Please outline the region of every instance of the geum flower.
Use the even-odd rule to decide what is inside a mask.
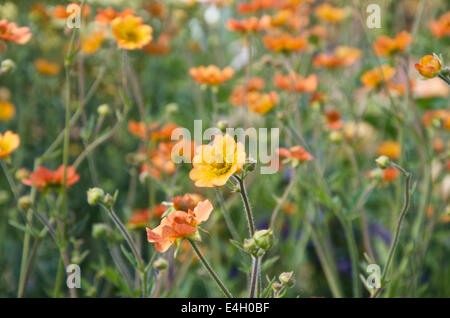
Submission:
[[[281,158],[286,159],[282,161],[285,161],[290,162],[295,166],[299,164],[300,163],[307,161],[311,161],[313,160],[313,156],[302,147],[300,146],[295,146],[288,149],[286,148],[278,148],[278,153],[280,157]]]
[[[267,29],[270,25],[270,16],[265,15],[260,18],[255,17],[251,17],[241,20],[232,19],[232,18],[228,20],[227,24],[227,28],[231,31],[236,31],[244,33],[256,32],[261,31]]]
[[[325,112],[325,116],[327,120],[327,128],[331,130],[337,130],[342,128],[344,123],[341,119],[341,115],[339,111],[336,109],[330,109]]]
[[[58,188],[63,185],[64,171],[64,167],[62,164],[57,170],[53,171],[41,166],[38,167],[37,171],[31,173],[28,179],[23,179],[22,183],[28,186],[32,186],[36,187],[40,191],[44,191],[48,189],[53,187]],[[67,188],[78,182],[80,177],[72,166],[67,166],[66,184]]]
[[[313,60],[313,65],[317,67],[324,67],[331,68],[344,67],[349,66],[355,63],[362,55],[361,50],[352,47],[344,46],[339,46],[331,53],[321,53],[315,56]]]
[[[416,69],[424,78],[429,79],[438,76],[441,70],[442,65],[440,60],[438,57],[431,55],[426,55],[420,59],[419,63],[414,65]]]
[[[238,173],[242,168],[245,162],[246,156],[244,146],[241,142],[236,142],[230,135],[226,134],[227,135],[216,135],[212,145],[202,145],[196,148],[196,154],[193,159],[193,168],[190,172],[189,176],[195,183],[196,187],[208,187],[223,186],[229,179],[232,175]]]
[[[0,159],[7,159],[12,152],[19,147],[20,143],[20,139],[19,135],[16,134],[11,131],[6,131],[4,134],[0,133]]]
[[[447,12],[441,16],[440,16],[438,20],[434,20],[429,22],[429,27],[432,33],[435,37],[439,39],[445,36],[450,36],[450,11]]]
[[[30,40],[32,36],[28,27],[18,27],[17,23],[11,22],[7,22],[9,21],[2,19],[4,20],[0,20],[0,40],[3,40],[7,42],[13,42],[20,45],[24,45]]]
[[[146,228],[148,242],[155,244],[155,248],[158,252],[162,253],[168,250],[177,240],[181,240],[197,232],[197,226],[208,219],[213,209],[212,203],[208,200],[199,202],[193,210],[188,210],[188,212],[182,211],[174,211],[168,214],[168,216],[162,219],[160,225],[153,229]]]
[[[307,40],[301,36],[293,36],[287,33],[284,33],[280,35],[266,35],[263,37],[263,41],[266,48],[272,51],[279,52],[283,52],[287,53],[291,51],[300,51],[305,48],[307,44]]]
[[[391,38],[387,36],[383,35],[379,36],[373,46],[375,52],[378,56],[382,56],[389,57],[396,53],[403,52],[406,48],[412,41],[411,35],[407,31],[403,31],[398,33],[395,38]]]
[[[81,37],[81,49],[84,53],[88,54],[92,54],[96,52],[100,47],[104,39],[105,35],[105,31],[103,30],[98,30],[100,31],[95,31],[88,35],[84,36]]]
[[[113,35],[116,40],[119,47],[126,50],[131,50],[140,49],[149,43],[152,39],[152,35],[153,29],[148,25],[144,24],[142,18],[131,14],[126,14],[128,15],[118,17],[111,21],[111,27]]]
[[[126,9],[119,13],[112,8],[110,7],[105,8],[107,9],[97,9],[97,14],[95,17],[95,21],[100,24],[105,25],[109,24],[111,21],[118,17],[123,17],[127,15],[134,15],[134,13],[133,9]]]
[[[217,66],[213,65],[206,66],[208,67],[203,66],[191,68],[189,72],[192,78],[197,82],[201,84],[212,85],[217,85],[223,83],[231,78],[234,74],[234,70],[230,67],[226,67],[221,71]]]
[[[248,107],[254,112],[260,114],[264,114],[268,112],[279,102],[279,98],[277,92],[273,91],[269,93],[250,92],[247,97],[248,101]]]
[[[292,92],[307,93],[311,93],[317,90],[318,83],[318,79],[317,75],[313,74],[306,77],[302,77],[297,74],[292,72],[285,76],[281,74],[276,74],[274,78],[274,82],[276,87],[284,90]]]
[[[382,83],[389,83],[389,82],[396,72],[394,68],[386,64],[375,68],[367,71],[363,73],[361,77],[361,81],[367,90],[374,89],[372,88],[378,89]]]
[[[0,121],[7,121],[11,119],[14,116],[15,112],[15,108],[13,104],[9,102],[0,100]]]
[[[316,7],[315,12],[316,17],[325,22],[334,23],[338,23],[343,20],[346,16],[346,12],[344,8],[340,8],[334,7],[328,4],[328,3],[324,3]]]

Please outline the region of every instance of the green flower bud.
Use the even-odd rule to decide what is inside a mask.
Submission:
[[[294,286],[295,282],[295,280],[293,277],[293,271],[289,272],[284,272],[280,274],[279,279],[282,285],[287,286],[285,287],[290,287]]]
[[[255,242],[256,241],[252,238],[248,239],[245,239],[243,245],[244,250],[248,252],[248,253],[252,255],[256,255],[259,249]]]
[[[15,62],[13,60],[9,59],[6,59],[1,62],[1,68],[0,73],[8,73],[15,70],[16,66]]]
[[[93,225],[92,230],[92,236],[97,239],[108,235],[110,230],[107,224],[101,223],[97,223]]]
[[[257,231],[254,235],[254,240],[256,244],[256,245],[262,249],[267,250],[272,246],[273,242],[273,234],[272,230],[266,230],[261,230]]]
[[[165,258],[159,257],[160,258],[156,259],[153,266],[154,266],[154,268],[160,271],[165,271],[169,266],[169,264]]]
[[[379,157],[375,160],[377,165],[380,169],[386,169],[388,167],[389,163],[389,159],[388,157],[383,155]]]
[[[103,203],[107,208],[112,209],[112,208],[114,205],[115,201],[114,197],[109,194],[106,194],[103,198]]]
[[[228,121],[224,120],[221,120],[217,122],[217,128],[218,128],[223,132],[227,131],[226,130],[229,126],[229,125]]]
[[[101,199],[102,201],[104,197],[104,192],[101,188],[97,188],[97,187],[95,188],[90,188],[87,193],[87,200],[90,205],[95,205],[99,203]]]
[[[179,110],[179,107],[177,103],[170,103],[166,105],[165,110],[168,115],[176,114]]]
[[[19,198],[18,202],[18,206],[19,210],[23,211],[24,212],[28,211],[31,208],[32,204],[32,200],[30,196],[26,195]]]
[[[99,106],[98,105],[97,111],[99,115],[106,116],[110,114],[111,112],[111,110],[108,104],[103,104]]]

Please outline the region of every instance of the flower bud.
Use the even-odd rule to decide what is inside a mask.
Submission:
[[[29,173],[28,169],[24,168],[20,168],[22,169],[18,169],[15,174],[15,178],[20,181],[24,179],[28,178],[29,174]]]
[[[109,228],[107,224],[101,223],[97,223],[93,225],[92,230],[92,236],[97,239],[103,237],[105,237],[108,233],[110,229]]]
[[[110,108],[108,104],[103,104],[99,106],[98,106],[97,110],[98,114],[102,116],[106,116],[110,114],[111,112]]]
[[[228,121],[224,120],[221,120],[217,122],[217,127],[223,132],[225,132],[228,127],[229,126]]]
[[[176,114],[179,110],[179,107],[177,103],[170,103],[166,105],[165,110],[168,115]]]
[[[388,167],[389,163],[389,158],[387,156],[383,155],[382,155],[375,160],[377,165],[380,169],[386,169]]]
[[[279,279],[282,285],[287,286],[285,287],[290,287],[294,286],[295,282],[295,280],[293,277],[293,271],[289,272],[284,272],[280,274]]]
[[[342,141],[343,139],[343,137],[342,132],[334,130],[331,133],[330,131],[329,137],[330,141],[335,142],[333,143],[338,143]]]
[[[90,188],[87,193],[87,200],[90,205],[95,205],[99,203],[101,199],[102,201],[105,195],[103,190],[101,188],[97,188],[97,187],[95,188]]]
[[[8,73],[15,70],[16,66],[15,62],[13,60],[9,59],[6,59],[1,62],[0,74],[1,73]]]
[[[380,181],[382,181],[384,179],[384,175],[382,169],[378,168],[376,169],[372,169],[374,170],[369,171],[368,176],[371,180]]]
[[[154,266],[154,268],[160,271],[165,271],[169,266],[167,260],[161,257],[157,258],[159,259],[156,259],[153,266]]]
[[[428,79],[431,78],[438,76],[441,70],[441,68],[442,64],[440,59],[436,56],[432,55],[426,55],[420,59],[419,63],[414,65],[417,70],[423,77]]]
[[[111,209],[113,206],[115,202],[115,201],[114,197],[109,194],[106,194],[103,198],[103,203],[107,208]]]
[[[254,235],[254,240],[256,244],[256,245],[265,250],[269,250],[273,243],[273,234],[272,230],[266,230],[268,229],[264,230],[261,230],[257,231]]]
[[[18,206],[19,210],[23,211],[24,212],[28,211],[31,208],[32,204],[32,200],[30,196],[26,195],[19,198],[18,202]]]
[[[255,255],[258,249],[258,247],[255,243],[255,240],[252,238],[248,239],[245,239],[243,245],[244,250],[248,252],[249,254],[254,255]]]

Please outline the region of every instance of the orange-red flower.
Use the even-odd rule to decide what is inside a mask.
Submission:
[[[400,157],[401,151],[401,146],[398,142],[388,140],[390,141],[385,141],[381,143],[378,147],[377,152],[379,156],[383,155],[388,157],[391,159],[397,159]]]
[[[98,31],[92,32],[91,34],[84,36],[81,37],[81,49],[84,53],[88,54],[92,54],[96,52],[100,47],[104,39],[105,35],[105,31],[104,30],[100,30]]]
[[[445,36],[450,36],[450,11],[447,12],[441,16],[440,16],[438,20],[430,21],[429,23],[429,27],[433,35],[437,38],[441,38]]]
[[[39,58],[34,61],[34,64],[37,70],[40,74],[53,76],[51,75],[57,75],[60,71],[61,68],[59,64],[40,58]]]
[[[196,187],[212,187],[224,185],[232,175],[240,171],[245,163],[246,155],[243,144],[234,140],[231,136],[227,134],[223,136],[219,135],[215,136],[214,140],[212,145],[202,145],[197,147],[196,154],[193,159],[193,168],[190,172],[189,176],[195,183]]]
[[[97,23],[105,25],[110,23],[111,21],[120,16],[123,17],[127,15],[133,15],[134,13],[133,9],[126,9],[119,13],[112,8],[110,7],[105,8],[107,9],[97,9],[97,15],[95,16],[95,20]]]
[[[428,110],[423,113],[423,115],[422,119],[425,127],[429,127],[436,121],[442,123],[443,127],[448,130],[450,130],[450,110],[444,109],[438,109],[434,110]]]
[[[206,200],[197,204],[197,205],[194,209],[187,212],[183,211],[175,211],[170,213],[167,217],[163,218],[160,224],[155,229],[146,228],[148,242],[155,244],[155,248],[158,252],[162,253],[168,250],[176,240],[182,239],[197,232],[197,226],[208,219],[213,209],[212,203],[208,200]]]
[[[11,22],[7,22],[9,21],[2,19],[4,20],[0,20],[0,40],[3,40],[7,42],[13,42],[20,45],[24,45],[30,40],[32,36],[28,27],[18,27],[17,23]]]
[[[200,202],[205,200],[205,199],[202,195],[194,193],[187,193],[182,196],[177,196],[172,199],[174,209],[183,211],[188,212],[189,210],[193,210],[197,205]]]
[[[333,68],[340,67],[349,66],[355,63],[362,55],[361,50],[351,47],[343,46],[339,46],[335,48],[334,53],[321,53],[314,57],[313,61],[313,65],[317,67],[322,67]]]
[[[343,124],[343,121],[341,120],[341,116],[340,112],[336,109],[330,109],[325,112],[325,116],[327,120],[327,125],[328,129],[332,130],[336,130],[342,128]]]
[[[191,68],[189,72],[193,79],[197,82],[202,84],[213,85],[217,85],[223,83],[228,80],[234,75],[234,71],[231,67],[227,67],[222,70],[220,70],[217,66],[213,65],[206,66],[208,67],[202,66],[194,68]]]
[[[346,14],[345,9],[341,8],[334,7],[328,4],[328,3],[324,3],[315,8],[315,14],[320,20],[331,23],[338,23],[343,20],[346,16]]]
[[[249,93],[247,97],[248,103],[249,108],[256,113],[260,114],[264,114],[268,112],[279,102],[279,98],[277,92],[273,91],[269,93],[260,93],[255,91]]]
[[[295,146],[288,149],[286,148],[278,148],[278,153],[281,158],[286,158],[284,159],[290,160],[296,163],[299,163],[307,161],[311,161],[313,160],[313,156],[302,147],[300,146]]]
[[[31,173],[28,179],[22,179],[23,184],[30,186],[34,186],[41,191],[46,189],[50,187],[58,187],[63,185],[64,167],[62,164],[57,170],[53,171],[41,166],[38,167],[37,171]],[[66,186],[69,187],[79,181],[79,176],[75,170],[73,166],[67,166]]]
[[[236,10],[239,14],[243,14],[254,13],[259,11],[266,10],[273,8],[275,6],[276,2],[275,0],[252,0],[248,2],[242,2],[238,3]]]
[[[144,24],[142,18],[131,14],[128,14],[124,16],[119,16],[112,21],[111,22],[111,27],[113,35],[116,40],[119,47],[123,49],[130,50],[140,49],[149,43],[152,39],[152,35],[153,29],[148,25]]]
[[[138,209],[134,210],[132,217],[129,219],[128,224],[129,225],[133,227],[146,227],[153,216],[160,218],[168,208],[166,205],[162,204],[157,204],[159,205],[155,205],[152,209]]]
[[[361,79],[362,82],[367,89],[378,88],[383,82],[388,83],[395,73],[395,69],[386,64],[379,67],[377,67],[373,69],[367,71],[362,74]]]
[[[236,31],[244,33],[255,32],[261,31],[267,29],[270,25],[270,16],[265,15],[260,18],[254,17],[250,17],[246,19],[241,20],[237,20],[232,18],[229,19],[227,23],[227,28],[231,31]]]
[[[245,104],[248,104],[246,100],[248,96],[249,93],[253,92],[257,92],[263,89],[265,85],[265,82],[263,78],[257,77],[255,77],[250,79],[246,85],[244,85],[236,86],[233,90],[230,96],[229,100],[232,105],[237,106],[241,106]]]
[[[154,55],[164,55],[169,53],[171,49],[170,40],[170,35],[165,33],[161,34],[160,35],[156,41],[151,42],[148,44],[143,48],[144,52]]]
[[[419,63],[415,65],[416,70],[425,78],[432,78],[438,76],[440,72],[441,68],[441,63],[440,59],[435,56],[431,55],[426,55],[420,59]]]
[[[62,5],[57,5],[53,11],[52,14],[54,18],[59,19],[66,19],[74,12],[72,11],[68,11],[67,8],[70,4],[66,6]],[[90,7],[86,4],[85,3],[83,10],[83,16],[85,17],[89,15],[90,11]],[[80,6],[80,4],[75,2],[70,3],[73,4],[75,4],[79,6]]]
[[[379,36],[373,46],[375,53],[379,56],[384,56],[389,57],[396,53],[404,51],[408,45],[412,42],[412,38],[410,34],[405,31],[401,31],[403,32],[398,33],[395,38],[391,38],[387,36],[383,35]]]
[[[300,36],[293,36],[287,33],[284,33],[280,35],[266,35],[263,37],[263,41],[266,48],[272,51],[279,52],[301,51],[306,47],[307,41],[304,37]]]
[[[291,73],[287,75],[276,74],[274,79],[275,87],[292,92],[304,92],[311,93],[317,90],[318,83],[318,79],[317,75],[313,74],[303,78],[299,75],[295,73]]]
[[[151,140],[155,141],[166,140],[170,140],[172,133],[174,129],[179,128],[176,124],[172,122],[166,124],[160,128],[160,123],[156,122],[147,125],[147,132],[145,131],[146,127],[145,123],[132,120],[130,120],[128,124],[128,128],[129,132],[136,136],[142,138],[140,139],[145,139],[146,133]]]
[[[0,133],[0,159],[4,159],[8,158],[11,153],[20,146],[20,139],[19,135],[16,134],[11,131],[7,130],[4,134]]]

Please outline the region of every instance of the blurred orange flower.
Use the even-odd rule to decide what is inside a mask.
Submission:
[[[401,151],[401,146],[398,142],[388,140],[390,141],[385,141],[381,143],[378,147],[377,152],[379,156],[383,155],[388,157],[391,159],[397,159],[400,157]]]
[[[330,109],[325,112],[325,116],[327,120],[327,125],[328,129],[333,130],[337,130],[343,127],[343,121],[341,120],[341,116],[340,112],[336,109]]]
[[[251,0],[253,1],[246,2],[242,2],[238,3],[236,10],[239,14],[255,13],[255,12],[269,9],[273,8],[277,1],[273,0]]]
[[[238,107],[248,103],[246,100],[248,96],[247,95],[251,92],[257,92],[264,88],[265,86],[265,82],[263,78],[257,77],[255,77],[250,79],[246,85],[244,85],[236,86],[233,90],[230,96],[229,100],[231,104]]]
[[[441,38],[445,36],[450,36],[450,11],[447,12],[441,16],[440,16],[438,20],[430,21],[429,23],[429,27],[433,35],[437,38]]]
[[[220,70],[217,66],[213,65],[206,66],[208,67],[202,66],[194,68],[191,68],[189,72],[193,79],[197,82],[202,84],[213,85],[217,85],[222,83],[230,79],[234,75],[234,71],[231,67],[227,67],[222,70]]]
[[[126,15],[117,17],[111,23],[111,27],[113,35],[116,40],[119,47],[126,50],[131,50],[140,49],[149,43],[152,39],[152,34],[153,30],[150,26],[143,23],[143,18],[129,14]]]
[[[389,57],[396,53],[403,52],[406,48],[412,41],[412,37],[408,32],[404,31],[398,33],[395,38],[391,38],[387,36],[383,35],[379,36],[373,46],[375,53],[379,56],[384,56]]]
[[[151,218],[151,214],[149,209],[135,209],[132,216],[128,221],[128,225],[134,228],[144,227],[147,226],[147,225]]]
[[[440,72],[441,68],[441,63],[440,59],[432,55],[426,55],[420,59],[419,63],[414,65],[417,71],[425,78],[432,78],[438,76]]]
[[[93,32],[91,34],[81,37],[81,49],[84,53],[88,54],[92,54],[96,52],[100,47],[104,39],[105,35],[105,31],[104,30],[101,30]]]
[[[40,191],[44,190],[49,187],[60,186],[63,184],[64,167],[62,164],[57,170],[53,171],[41,166],[38,167],[37,171],[31,173],[28,179],[23,179],[22,183],[28,186],[34,186]],[[69,187],[79,181],[80,176],[76,172],[73,166],[67,166],[66,186]]]
[[[8,158],[11,153],[20,146],[20,139],[19,135],[16,134],[11,131],[7,130],[4,134],[0,133],[0,159],[4,159]]]
[[[232,18],[229,19],[227,23],[227,28],[231,31],[236,31],[246,33],[252,32],[256,32],[264,30],[270,25],[270,16],[265,15],[260,18],[254,17],[250,17],[246,19],[241,20],[237,20]]]
[[[429,127],[435,122],[441,123],[445,129],[450,130],[450,110],[444,109],[438,109],[436,110],[428,110],[423,113],[423,115],[422,119],[425,127]]]
[[[14,116],[15,112],[15,108],[13,104],[9,102],[5,101],[0,101],[0,121],[7,121],[11,119]]]
[[[285,76],[280,74],[276,74],[274,78],[275,87],[292,92],[304,92],[311,93],[317,90],[318,82],[318,78],[316,74],[312,74],[304,78],[299,75],[295,73],[291,73]]]
[[[187,212],[190,210],[193,210],[198,203],[205,200],[205,199],[202,195],[194,193],[187,193],[182,196],[177,196],[172,199],[173,205],[176,210],[179,210]]]
[[[163,55],[167,54],[171,51],[170,40],[170,35],[168,34],[162,33],[160,35],[156,41],[151,42],[148,44],[143,48],[144,52],[155,55]]]
[[[297,163],[308,161],[312,161],[313,159],[312,155],[303,148],[303,147],[299,146],[295,146],[288,149],[286,148],[278,148],[278,153],[281,158],[285,158],[289,160],[293,160]]]
[[[0,20],[0,40],[3,40],[7,42],[13,42],[20,45],[24,45],[30,40],[32,36],[28,27],[18,27],[17,23],[11,22],[7,22],[9,21],[2,19],[4,20]]]
[[[57,75],[60,71],[61,68],[59,64],[40,58],[39,58],[34,61],[34,64],[37,70],[40,74],[47,75]]]
[[[343,20],[346,16],[346,13],[344,8],[340,8],[334,7],[328,4],[328,3],[324,3],[316,7],[315,11],[315,15],[321,20],[327,22],[334,23],[338,23]]]
[[[208,219],[213,209],[211,202],[208,199],[197,204],[193,211],[189,210],[188,212],[178,211],[171,212],[167,217],[163,218],[160,224],[155,229],[146,228],[148,242],[155,244],[155,248],[158,252],[162,253],[168,250],[176,240],[184,238],[197,232],[197,226]]]
[[[112,8],[110,7],[105,8],[107,9],[97,9],[97,15],[95,16],[95,20],[97,23],[105,25],[110,23],[111,21],[120,16],[123,17],[127,15],[133,15],[134,13],[133,9],[126,9],[119,13]]]
[[[335,48],[334,53],[321,53],[314,57],[313,61],[313,65],[317,67],[322,67],[333,68],[338,67],[349,66],[355,63],[362,55],[362,51],[356,48],[344,46],[339,46]]]
[[[279,98],[277,92],[273,91],[269,93],[250,92],[248,95],[248,107],[253,111],[256,113],[260,114],[264,114],[268,112],[279,102]]]
[[[76,2],[72,2],[66,6],[64,5],[57,5],[53,11],[52,14],[54,18],[59,19],[65,19],[69,17],[74,11],[68,11],[67,8],[69,5],[74,4],[80,6],[80,4]],[[90,11],[90,7],[86,4],[84,4],[83,11],[83,16],[85,17],[89,15]]]
[[[195,183],[196,187],[212,187],[224,185],[232,175],[240,171],[245,163],[246,155],[243,144],[234,140],[230,135],[227,134],[223,136],[216,135],[212,145],[202,145],[196,148],[196,154],[193,159],[193,168],[190,172],[189,176]]]
[[[385,64],[381,66],[381,68],[377,67],[373,69],[367,71],[362,74],[361,79],[362,82],[367,89],[377,88],[384,82],[388,83],[390,79],[394,76],[395,72],[396,72],[395,69],[390,66],[386,64]]]
[[[170,122],[161,127],[158,121],[147,125],[147,133],[149,138],[154,141],[166,140],[170,140],[172,133],[174,129],[179,128],[174,122]],[[142,138],[140,139],[145,139],[146,133],[146,126],[144,122],[138,122],[131,119],[128,124],[128,128],[129,132],[136,136]]]
[[[298,36],[293,36],[287,33],[284,33],[280,35],[266,35],[263,37],[263,41],[266,48],[272,51],[279,52],[300,51],[306,47],[307,43],[304,37]]]

